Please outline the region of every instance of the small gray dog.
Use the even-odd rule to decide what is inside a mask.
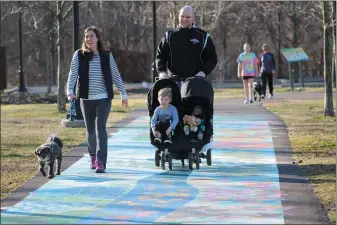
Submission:
[[[49,173],[48,178],[53,178],[54,176],[54,164],[56,159],[57,161],[57,175],[60,175],[60,171],[62,160],[62,152],[63,144],[61,140],[61,139],[54,135],[51,135],[44,144],[40,145],[35,151],[34,153],[37,157],[39,161],[39,170],[43,176],[46,176],[46,172],[45,172],[44,168],[47,164],[49,167]]]

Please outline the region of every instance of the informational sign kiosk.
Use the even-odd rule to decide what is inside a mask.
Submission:
[[[301,87],[303,88],[304,86],[302,72],[302,67],[301,62],[311,61],[310,60],[308,56],[304,51],[302,48],[282,48],[280,50],[282,54],[286,59],[288,61],[289,75],[290,82],[292,90],[294,89],[294,78],[293,74],[291,70],[291,63],[299,62],[299,72]]]

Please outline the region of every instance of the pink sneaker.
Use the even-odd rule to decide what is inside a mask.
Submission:
[[[105,168],[102,162],[98,160],[96,160],[96,168],[95,173],[104,173],[105,172]]]
[[[92,169],[96,169],[96,156],[91,156],[91,161],[90,168]]]

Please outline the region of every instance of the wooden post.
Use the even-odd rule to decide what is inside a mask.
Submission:
[[[294,83],[293,76],[291,68],[291,64],[292,63],[288,62],[289,74],[289,78],[291,89],[294,90]]]
[[[6,62],[6,48],[0,46],[0,92],[7,88],[7,79]]]
[[[301,61],[299,61],[299,72],[300,78],[301,88],[304,88],[304,84],[303,80],[302,69]]]

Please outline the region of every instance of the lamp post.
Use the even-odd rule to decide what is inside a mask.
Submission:
[[[0,47],[2,43],[1,34],[1,29],[2,19],[1,21],[2,15],[2,1],[0,1]]]
[[[7,87],[7,82],[6,65],[6,51],[5,47],[2,47],[1,30],[2,21],[0,20],[0,93],[2,93]],[[0,1],[0,18],[2,17],[2,1]]]
[[[21,12],[21,2],[19,2],[19,14],[18,12],[19,18],[19,65],[20,63],[18,72],[19,74],[19,92],[26,92],[27,90],[25,86],[24,77],[23,65],[22,54],[22,29]]]
[[[73,49],[74,47],[73,52],[80,48],[79,31],[79,8],[78,1],[73,1]],[[83,120],[83,117],[82,112],[80,106],[80,100],[76,98],[75,102],[76,120]],[[75,90],[76,88],[76,87],[77,83],[75,86]],[[75,91],[74,89],[74,93],[76,93]]]
[[[156,39],[157,35],[156,26],[156,2],[154,1],[152,1],[152,8],[153,26],[153,55],[152,74],[152,83],[154,83],[157,72],[156,71],[156,66],[155,62],[156,58],[156,52],[157,46]]]

